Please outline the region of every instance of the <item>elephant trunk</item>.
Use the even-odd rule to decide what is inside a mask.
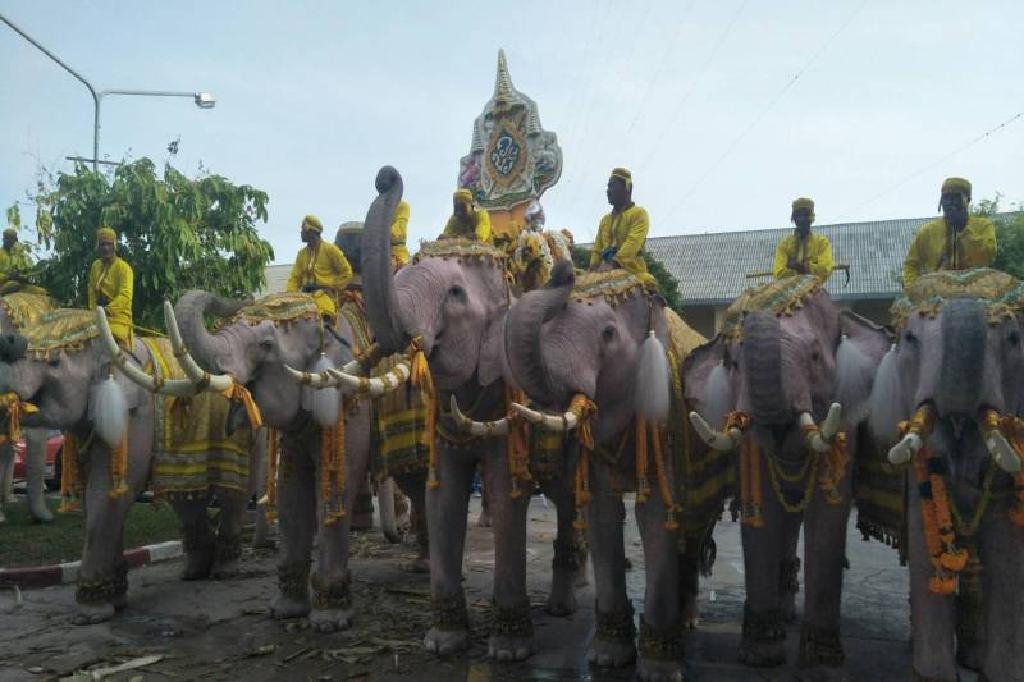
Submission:
[[[396,209],[402,197],[403,189],[402,178],[396,169],[390,166],[383,166],[377,174],[376,185],[379,194],[373,202],[366,216],[362,237],[361,268],[363,279],[363,291],[368,319],[382,353],[386,355],[403,350],[409,339],[400,318],[400,311],[393,280],[391,252],[391,227]]]
[[[222,298],[201,290],[194,290],[185,293],[174,308],[174,315],[177,320],[183,341],[198,364],[207,371],[220,373],[219,359],[230,353],[230,343],[228,339],[208,333],[203,317],[208,313],[218,317],[226,317],[234,314],[243,306],[244,302]]]
[[[567,260],[556,264],[546,288],[533,291],[523,297],[510,310],[506,321],[505,334],[506,353],[510,370],[516,384],[533,399],[542,404],[548,404],[557,400],[555,386],[544,360],[541,342],[541,329],[544,322],[552,318],[565,304],[571,292],[574,280],[572,266]]]
[[[760,311],[748,313],[743,322],[743,337],[746,379],[750,404],[754,420],[764,424],[784,424],[792,421],[793,417],[786,399],[782,374],[782,359],[781,326],[776,316]]]
[[[943,360],[941,366],[938,394],[935,398],[941,414],[975,415],[983,400],[983,381],[979,380],[984,376],[985,353],[988,329],[982,304],[977,299],[955,299],[947,303],[942,314],[942,334]],[[992,407],[1002,407],[993,401]]]

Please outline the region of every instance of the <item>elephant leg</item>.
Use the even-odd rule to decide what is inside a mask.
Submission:
[[[835,676],[844,663],[844,653],[840,633],[840,615],[846,541],[851,495],[849,471],[843,480],[844,484],[840,490],[842,503],[830,505],[821,492],[817,491],[804,517],[805,555],[807,559],[804,567],[805,585],[805,604],[799,652],[799,666],[806,668],[815,668],[818,673],[815,679]]]
[[[353,506],[350,509],[349,515],[351,516],[350,525],[351,530],[358,532],[362,532],[370,530],[373,525],[373,512],[372,493],[368,476],[364,475],[359,481],[358,489]]]
[[[207,511],[206,498],[205,494],[193,496],[193,499],[176,499],[173,504],[180,521],[183,547],[185,555],[185,565],[181,576],[181,580],[202,580],[209,577],[213,565],[216,539]]]
[[[13,447],[9,440],[0,446],[0,523],[6,522],[6,518],[3,510],[8,501],[8,497],[11,491],[13,475]]]
[[[788,513],[784,511],[767,481],[768,476],[766,458],[761,457],[762,472],[763,526],[757,527],[744,523],[741,528],[741,540],[743,549],[746,596],[739,659],[744,664],[756,667],[773,667],[783,664],[786,659],[785,636],[779,595],[780,571]]]
[[[966,568],[960,573],[958,593],[955,598],[956,602],[956,659],[959,666],[975,671],[980,670],[984,636],[984,620],[982,616],[983,601],[982,592],[982,568],[979,558],[977,543],[969,545],[962,544],[969,552],[969,558]]]
[[[627,596],[626,583],[626,561],[623,534],[625,511],[621,496],[613,491],[610,479],[611,473],[607,467],[595,462],[590,473],[592,495],[586,511],[596,595],[595,613],[596,625],[595,635],[588,652],[588,660],[598,667],[620,667],[630,664],[636,659],[635,632],[632,607]]]
[[[430,544],[429,557],[432,606],[434,613],[434,621],[424,640],[426,650],[439,655],[448,655],[467,648],[469,643],[468,613],[462,583],[462,564],[467,523],[467,507],[470,483],[476,463],[462,451],[451,451],[439,444],[437,467],[438,487],[426,489],[426,514]]]
[[[780,567],[779,598],[781,615],[784,622],[789,623],[796,621],[796,602],[800,587],[799,577],[801,566],[801,561],[797,554],[801,527],[803,520],[802,515],[786,513],[782,519],[783,527]]]
[[[247,503],[247,498],[245,494],[239,491],[224,491],[219,493],[220,507],[220,512],[211,577],[217,580],[229,579],[238,575],[242,546],[242,531]]]
[[[392,478],[388,477],[381,481],[377,486],[377,493],[381,530],[387,541],[392,544],[400,544],[402,539],[397,526],[397,520],[395,508],[395,490],[396,486]]]
[[[555,506],[557,514],[557,534],[554,543],[554,553],[552,561],[552,581],[546,607],[547,612],[554,616],[568,616],[576,611],[576,600],[575,593],[579,574],[585,569],[586,548],[578,546],[579,533],[573,524],[575,511],[574,506],[574,495],[563,478],[554,478],[543,483],[543,491]]]
[[[941,682],[954,682],[958,679],[954,653],[955,617],[955,602],[953,597],[936,594],[929,591],[928,580],[933,571],[927,551],[920,501],[915,484],[911,483],[909,489],[907,513],[908,529],[908,555],[910,579],[911,624],[914,674],[919,678]]]
[[[314,468],[313,459],[306,453],[316,445],[306,442],[304,448],[288,439],[282,439],[280,481],[278,499],[279,528],[281,539],[281,557],[278,567],[279,596],[272,606],[273,615],[277,618],[294,618],[306,616],[310,612],[309,588],[310,558],[316,521],[316,502]]]
[[[648,501],[636,504],[635,513],[642,541],[645,560],[645,586],[644,611],[641,619],[636,672],[636,679],[643,681],[682,681],[683,642],[680,614],[678,532],[666,529],[666,508],[658,487],[654,485]]]
[[[487,452],[483,469],[484,487],[490,496],[490,505],[494,540],[493,621],[489,644],[489,655],[499,661],[523,661],[533,652],[533,626],[530,605],[526,590],[526,516],[531,497],[530,486],[523,486],[518,497],[512,497],[513,486],[504,448],[499,447]]]
[[[478,527],[488,528],[492,527],[492,517],[490,507],[490,501],[485,481],[483,481],[483,472],[480,473],[482,483],[480,492],[481,504],[481,511],[478,520]]]
[[[1020,562],[1024,554],[1024,529],[1014,524],[1005,510],[990,509],[982,526],[979,541],[981,563],[984,568],[982,572],[982,617],[984,636],[982,642],[982,673],[985,679],[993,681],[1024,682],[1024,619],[1024,563]]]
[[[699,622],[699,606],[698,601],[701,573],[709,574],[716,550],[713,534],[717,519],[710,519],[704,527],[686,537],[684,543],[684,550],[679,559],[680,605],[681,620],[685,629],[695,629]]]
[[[430,546],[426,507],[426,479],[423,471],[402,474],[394,479],[402,491],[409,499],[411,503],[411,518],[418,550],[418,556],[409,567],[412,572],[421,573],[428,573],[430,569]]]
[[[48,508],[46,502],[45,474],[46,470],[45,460],[46,454],[47,430],[39,429],[25,429],[23,432],[26,444],[26,475],[28,508],[31,515],[35,521],[42,523],[52,522],[54,517]]]

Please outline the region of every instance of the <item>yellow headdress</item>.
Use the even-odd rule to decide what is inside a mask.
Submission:
[[[624,168],[614,168],[611,172],[611,178],[617,178],[622,180],[625,184],[627,190],[632,190],[632,181],[631,172]]]
[[[804,209],[808,211],[810,215],[810,219],[813,224],[814,220],[814,202],[811,198],[801,197],[793,200],[791,207],[791,219],[792,221],[797,211],[801,209]]]
[[[960,194],[964,202],[964,206],[968,205],[971,199],[972,189],[971,183],[966,179],[958,177],[948,177],[943,183],[941,189],[941,194]],[[939,206],[941,211],[941,195]]]
[[[309,214],[304,217],[301,224],[301,229],[311,229],[319,233],[323,233],[323,226],[320,220],[315,215]]]
[[[453,197],[454,200],[468,205],[472,205],[474,201],[474,197],[472,191],[467,188],[460,188],[454,192]]]
[[[117,238],[117,234],[114,229],[108,226],[104,226],[97,230],[96,235],[97,243],[104,241],[110,241],[116,244]]]
[[[9,227],[4,230],[3,234],[5,237],[9,236],[13,237],[17,237],[17,229],[13,227]]]

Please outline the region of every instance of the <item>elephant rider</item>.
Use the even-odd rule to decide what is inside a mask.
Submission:
[[[398,204],[391,227],[391,248],[393,269],[396,271],[408,263],[410,257],[407,245],[407,230],[411,212],[409,203],[403,200]]]
[[[985,217],[968,214],[972,188],[968,180],[951,176],[942,183],[939,207],[944,217],[928,222],[919,229],[905,258],[903,270],[903,286],[908,287],[921,275],[940,270],[959,270],[989,266],[995,258],[997,246],[995,228],[992,222]]]
[[[440,238],[460,238],[474,240],[488,244],[493,244],[489,213],[485,210],[475,208],[472,190],[462,188],[454,192],[453,199],[453,214],[448,220]]]
[[[93,309],[98,306],[105,309],[112,335],[123,346],[131,349],[133,341],[133,270],[128,263],[116,255],[117,233],[108,226],[103,226],[97,232],[97,252],[99,256],[92,264],[89,273],[87,299],[88,308]]]
[[[630,170],[622,168],[614,168],[608,181],[606,195],[612,210],[601,219],[596,240],[591,254],[589,270],[593,271],[617,268],[625,269],[646,283],[653,283],[654,279],[649,273],[642,253],[649,229],[649,218],[646,210],[632,202],[632,182]]]
[[[814,203],[812,199],[802,197],[793,200],[791,210],[791,220],[795,226],[793,234],[785,236],[777,245],[774,258],[773,271],[775,279],[782,279],[790,276],[812,274],[824,281],[828,279],[832,272],[834,263],[831,244],[825,235],[811,232],[811,226],[814,221]]]
[[[31,268],[32,263],[28,252],[18,240],[17,229],[10,227],[3,231],[3,243],[0,252],[0,282],[19,282],[24,281],[25,272]]]
[[[333,321],[337,315],[337,299],[353,275],[352,267],[342,251],[332,243],[323,241],[322,237],[323,227],[321,222],[315,215],[306,215],[301,224],[301,239],[307,246],[298,253],[287,284],[287,291],[313,294],[317,308],[322,316]]]

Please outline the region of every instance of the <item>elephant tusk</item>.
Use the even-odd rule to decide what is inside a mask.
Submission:
[[[367,377],[350,374],[342,370],[328,369],[327,373],[331,379],[347,393],[362,394],[369,394],[373,396],[379,396],[398,389],[411,377],[411,371],[409,363],[402,362],[380,377]]]
[[[904,436],[897,444],[890,449],[888,456],[890,463],[897,465],[901,465],[909,461],[923,446],[923,439],[916,433],[911,431]]]
[[[698,435],[708,446],[717,451],[724,452],[728,452],[734,449],[742,434],[737,428],[731,428],[728,433],[722,432],[712,428],[708,423],[700,414],[695,411],[690,411],[689,418]]]
[[[993,429],[986,434],[985,443],[988,450],[999,467],[1009,474],[1016,474],[1021,468],[1021,460],[1014,449],[1001,432],[997,429]]]
[[[229,375],[209,373],[200,368],[187,349],[181,336],[172,305],[170,301],[164,300],[164,316],[169,338],[175,355],[187,377],[196,385],[197,390],[223,392],[229,390],[234,383],[234,379]]]
[[[820,427],[820,431],[823,439],[830,443],[834,440],[841,427],[842,417],[842,405],[837,402],[833,402],[830,407],[826,418]]]
[[[801,428],[808,432],[807,442],[814,451],[820,453],[826,453],[830,451],[835,437],[839,430],[842,417],[842,409],[840,403],[832,403],[826,418],[819,429],[812,415],[807,412],[801,413],[799,420]]]
[[[324,372],[322,373],[318,372],[314,373],[297,370],[286,364],[284,366],[287,373],[300,385],[309,386],[315,389],[337,388],[339,381],[334,377]]]
[[[361,363],[357,360],[351,360],[342,367],[341,371],[347,374],[354,375],[360,374],[363,370]]]
[[[532,424],[540,425],[544,430],[556,432],[563,432],[575,429],[578,423],[578,419],[577,415],[570,411],[565,411],[561,416],[550,415],[537,411],[515,402],[511,402],[511,407],[514,412]]]
[[[452,415],[459,429],[472,435],[485,437],[504,436],[508,435],[508,421],[507,416],[495,421],[482,422],[474,420],[466,416],[459,408],[456,396],[452,394],[451,399]]]
[[[130,380],[150,392],[181,397],[193,396],[197,393],[196,388],[191,381],[183,379],[176,379],[160,380],[150,375],[132,363],[124,352],[118,345],[111,332],[105,311],[102,307],[96,307],[96,319],[101,341],[112,363]]]

